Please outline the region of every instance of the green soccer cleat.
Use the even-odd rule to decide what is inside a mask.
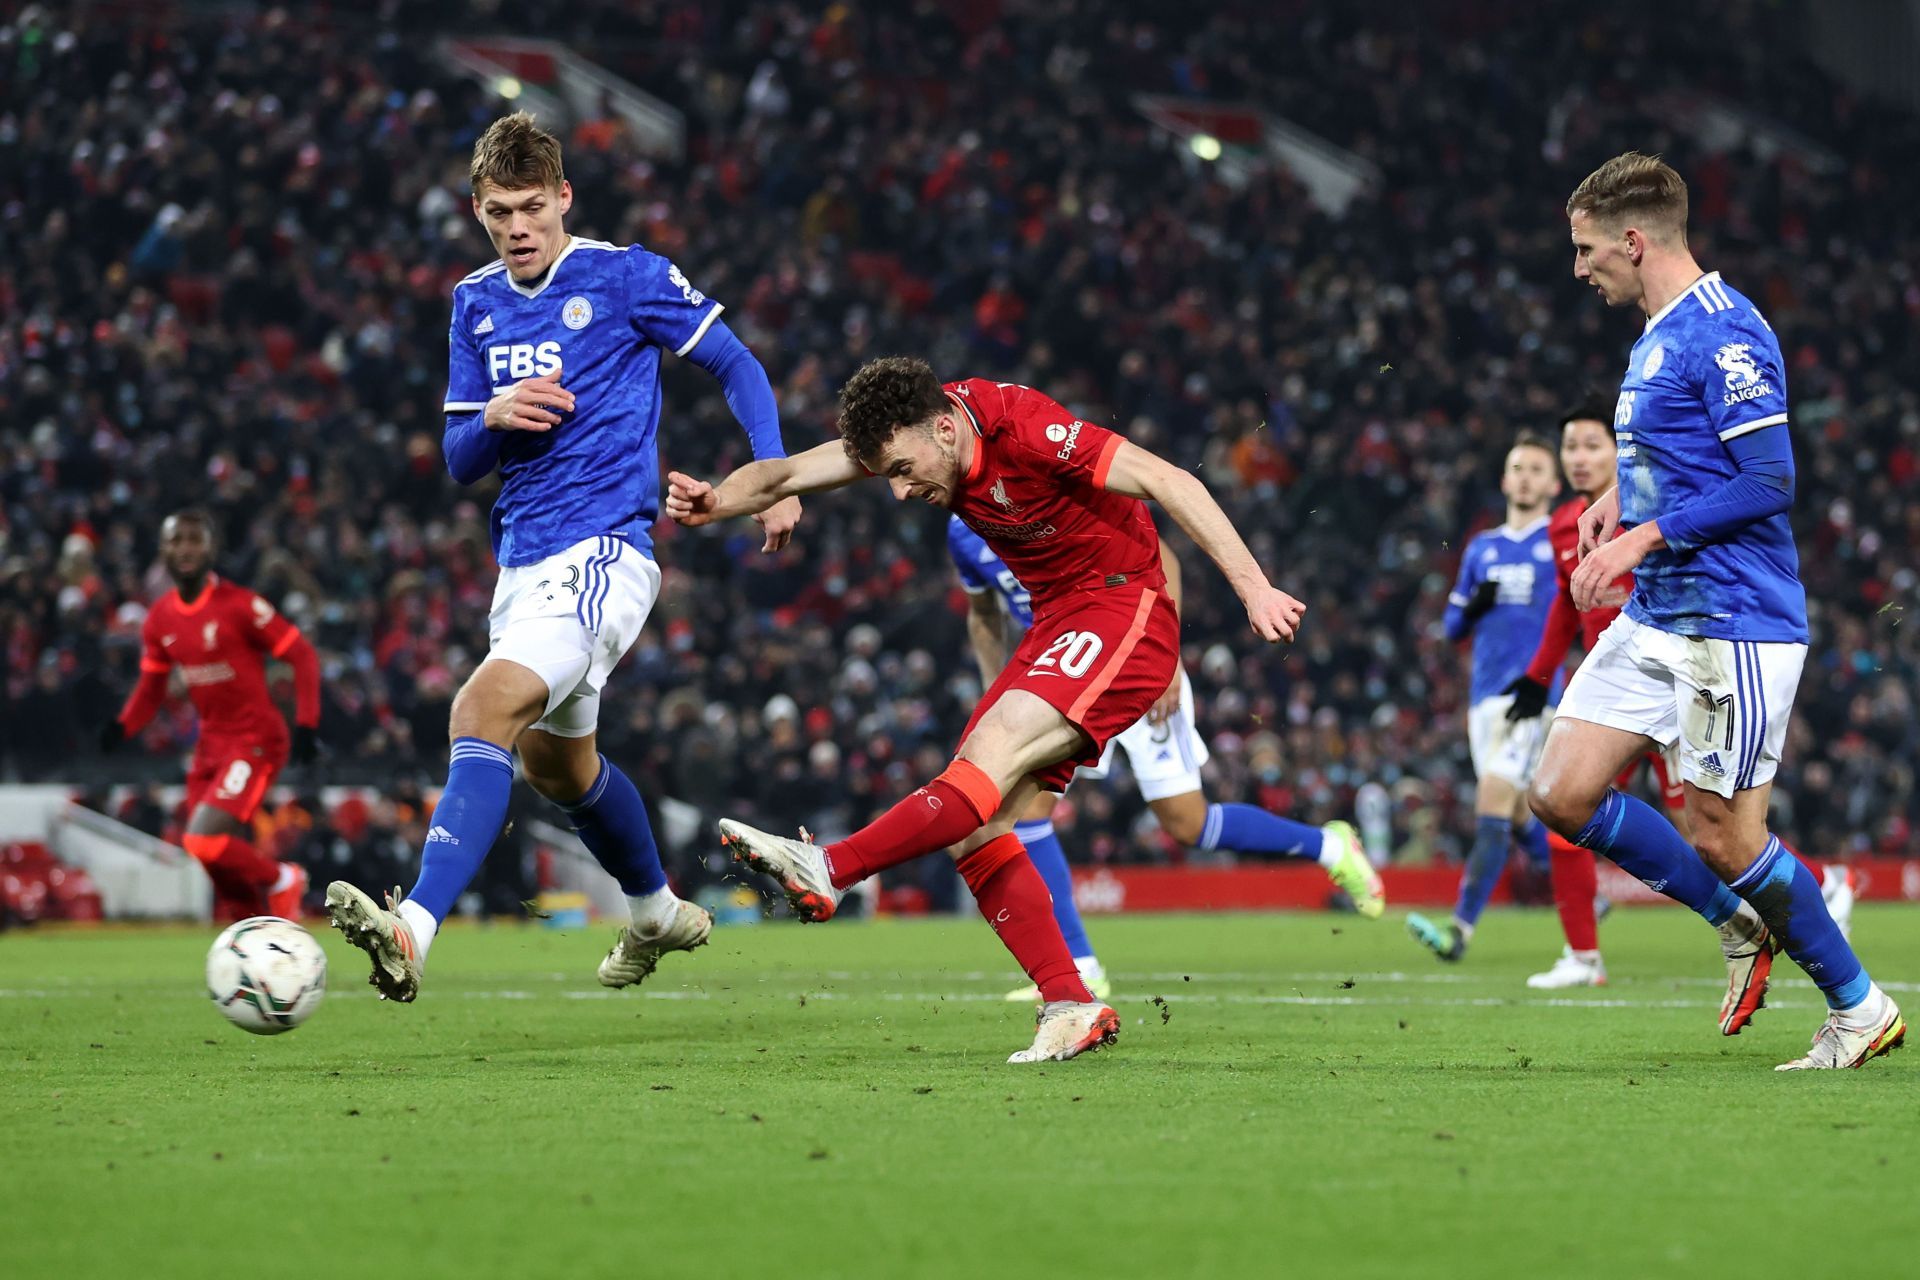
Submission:
[[[1447,962],[1456,962],[1462,958],[1466,949],[1466,940],[1458,926],[1452,922],[1438,923],[1418,913],[1409,913],[1406,923],[1408,931],[1412,937],[1433,952],[1438,959]]]
[[[1030,984],[1009,992],[1002,998],[1008,1003],[1018,1003],[1037,1004],[1041,1002],[1041,996],[1037,985]],[[1086,978],[1083,973],[1083,981],[1090,992],[1098,1001],[1107,1002],[1111,1000],[1112,988],[1112,980],[1104,975],[1096,979]]]
[[[1385,905],[1384,884],[1368,859],[1353,826],[1343,821],[1327,823],[1322,829],[1324,839],[1338,848],[1337,860],[1326,871],[1334,885],[1347,894],[1358,914],[1370,919],[1377,919],[1383,914]]]

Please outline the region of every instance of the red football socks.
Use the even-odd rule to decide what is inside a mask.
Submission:
[[[1002,794],[990,778],[973,763],[957,757],[939,777],[905,798],[860,831],[823,849],[834,887],[842,889],[890,867],[956,843],[980,828],[999,807]]]
[[[203,865],[214,888],[216,919],[234,919],[266,912],[267,892],[279,876],[280,864],[257,851],[249,841],[234,835],[187,834],[182,839],[182,846]]]
[[[1084,983],[1056,921],[1049,891],[1020,841],[1008,832],[958,860],[957,867],[976,899],[979,910],[1039,990],[1043,1001],[1092,1002],[1094,998]]]
[[[1591,851],[1572,844],[1556,833],[1549,832],[1549,841],[1553,895],[1568,946],[1578,953],[1598,950],[1594,900],[1597,893],[1597,875],[1595,857]]]

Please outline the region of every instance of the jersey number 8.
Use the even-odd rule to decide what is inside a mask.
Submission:
[[[1078,678],[1084,675],[1104,646],[1101,638],[1092,631],[1067,631],[1055,639],[1029,669],[1034,672],[1057,665],[1060,672],[1071,678]]]
[[[252,764],[243,760],[234,760],[226,770],[216,791],[220,798],[231,799],[243,793],[252,775]]]

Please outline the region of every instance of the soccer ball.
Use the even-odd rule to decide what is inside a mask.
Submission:
[[[317,1008],[325,992],[326,956],[317,941],[300,925],[276,916],[255,916],[231,924],[215,941],[206,960],[206,977],[210,997],[225,1017],[241,1029],[260,1035],[273,1035],[299,1027]]]

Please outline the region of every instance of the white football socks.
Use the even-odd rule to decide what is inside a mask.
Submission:
[[[410,899],[401,903],[395,912],[410,928],[418,950],[417,960],[422,966],[437,931],[439,922],[423,907]]]
[[[679,900],[669,887],[663,887],[643,896],[628,898],[633,926],[636,932],[644,936],[659,934],[672,923],[678,906]]]

